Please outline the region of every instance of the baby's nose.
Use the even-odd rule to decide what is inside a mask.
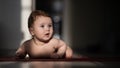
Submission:
[[[48,27],[46,27],[45,30],[50,30],[50,28]]]

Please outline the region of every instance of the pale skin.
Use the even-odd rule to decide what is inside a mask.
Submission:
[[[41,16],[37,16],[37,17],[33,24],[31,28],[29,28],[30,34],[31,34],[33,38],[25,42],[20,46],[16,52],[16,56],[19,57],[20,57],[24,58],[26,55],[27,54],[32,58],[62,58],[64,56],[66,58],[72,58],[72,53],[73,53],[71,48],[68,46],[67,45],[65,42],[59,39],[53,38],[53,28],[52,21],[50,17]]]

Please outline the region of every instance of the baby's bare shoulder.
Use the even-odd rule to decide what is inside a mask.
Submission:
[[[65,42],[63,40],[55,38],[54,37],[51,41],[54,43],[61,44],[65,44]]]
[[[30,45],[31,41],[31,39],[29,40],[27,40],[21,45],[26,46]]]

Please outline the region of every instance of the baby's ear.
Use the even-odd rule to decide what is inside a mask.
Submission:
[[[33,36],[34,34],[34,30],[31,26],[29,29],[30,34]]]

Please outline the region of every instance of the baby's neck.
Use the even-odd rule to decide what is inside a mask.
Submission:
[[[34,39],[32,39],[33,44],[38,45],[36,46],[41,46],[47,43],[42,41],[41,41],[37,39],[32,38]]]
[[[32,37],[32,41],[35,45],[42,46],[48,43],[50,41],[41,41],[37,39],[33,38]]]

